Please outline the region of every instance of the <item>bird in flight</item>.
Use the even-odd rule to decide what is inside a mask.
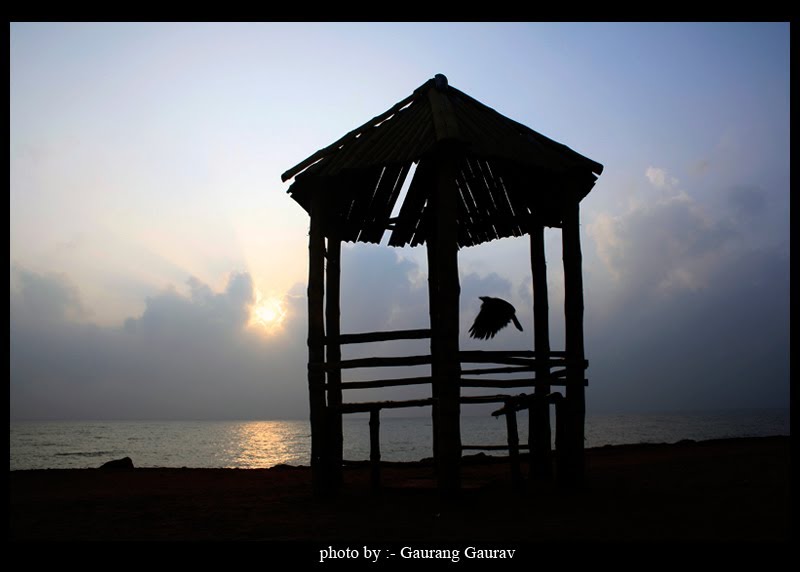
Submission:
[[[503,299],[486,296],[480,296],[482,302],[481,309],[469,331],[471,338],[486,339],[492,338],[503,328],[513,321],[515,327],[520,331],[524,330],[515,315],[516,311],[513,305]]]

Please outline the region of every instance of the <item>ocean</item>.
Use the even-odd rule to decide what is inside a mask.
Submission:
[[[127,456],[139,467],[242,468],[268,468],[279,464],[308,465],[310,452],[310,430],[308,420],[275,421],[104,421],[32,422],[10,422],[10,470],[80,468],[97,467],[107,461]],[[702,440],[719,438],[789,435],[789,410],[770,409],[636,414],[586,414],[585,447],[642,443],[672,443],[685,439]],[[381,454],[384,461],[415,461],[432,455],[431,422],[430,417],[394,418],[381,419]],[[462,445],[498,445],[506,442],[505,420],[487,416],[462,416]],[[344,420],[344,456],[348,461],[369,459],[369,430],[367,417],[346,416]],[[527,442],[527,417],[523,413],[519,418],[520,442]],[[505,452],[486,452],[501,455]]]

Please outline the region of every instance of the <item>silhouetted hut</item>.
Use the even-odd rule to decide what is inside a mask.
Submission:
[[[584,394],[586,362],[584,358],[582,264],[579,230],[579,203],[590,191],[604,166],[500,114],[448,84],[446,77],[438,74],[394,106],[282,174],[282,180],[295,179],[287,193],[310,214],[308,301],[308,376],[312,438],[311,462],[316,493],[332,492],[342,480],[342,413],[371,412],[372,461],[379,461],[378,427],[381,408],[432,406],[434,455],[439,488],[448,493],[460,488],[460,405],[467,402],[504,402],[509,421],[509,449],[516,454],[514,411],[529,408],[531,477],[548,477],[551,470],[549,402],[559,401],[556,411],[557,475],[564,482],[580,482],[583,476]],[[459,351],[459,298],[458,249],[498,239],[526,235],[530,236],[534,310],[534,351]],[[389,229],[389,246],[426,245],[428,258],[430,329],[346,334],[340,332],[340,265],[341,241],[379,243]],[[565,293],[566,347],[562,351],[550,350],[544,233],[544,226],[562,228]],[[341,344],[430,337],[431,355],[341,360]],[[407,401],[343,402],[343,390],[430,383],[431,398]],[[431,364],[430,377],[354,382],[342,382],[342,369],[420,364]],[[461,397],[461,387],[527,387],[533,390],[528,396]],[[405,180],[413,163],[418,164],[397,217],[391,216]],[[527,380],[491,380],[484,374],[533,371]],[[462,371],[462,363],[487,363],[500,365]],[[551,386],[565,387],[565,394],[551,393]]]

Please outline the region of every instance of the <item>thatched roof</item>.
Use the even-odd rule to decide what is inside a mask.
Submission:
[[[342,240],[379,243],[386,229],[391,229],[390,246],[418,245],[425,242],[428,198],[437,180],[436,173],[438,154],[445,147],[456,153],[458,173],[454,181],[459,195],[457,216],[459,247],[470,246],[498,238],[525,235],[532,218],[549,226],[560,226],[565,202],[580,201],[592,188],[603,166],[495,111],[448,84],[445,76],[437,75],[390,109],[305,160],[282,175],[284,181],[295,178],[288,192],[306,211],[310,211],[310,190],[320,187],[329,199],[326,225],[337,224]],[[398,217],[389,219],[412,163],[419,163]]]

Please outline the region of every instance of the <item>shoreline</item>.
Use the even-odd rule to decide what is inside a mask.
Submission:
[[[790,436],[779,436],[595,447],[586,450],[586,482],[581,489],[562,489],[552,482],[537,482],[516,494],[512,489],[508,458],[471,454],[463,463],[463,490],[458,499],[441,499],[429,462],[382,462],[382,489],[377,495],[370,490],[368,462],[348,463],[344,471],[344,485],[339,497],[318,502],[311,494],[311,470],[306,466],[279,465],[268,469],[144,468],[116,471],[89,469],[39,469],[10,471],[10,540],[171,540],[305,542],[444,542],[621,541],[739,541],[782,542],[790,536]]]
[[[673,442],[650,442],[611,444],[584,448],[587,454],[595,451],[624,450],[635,451],[640,449],[645,450],[653,448],[720,443],[766,439],[790,439],[790,435],[771,435],[736,437],[727,437],[697,440],[693,439],[683,439]],[[258,470],[268,470],[276,468],[287,468],[310,469],[310,465],[304,464],[279,463],[269,467],[211,467],[171,466],[135,466],[135,470],[165,469],[198,470],[239,470],[243,471]],[[508,455],[493,454],[478,452],[462,454],[462,462],[493,463],[509,463]],[[51,467],[31,469],[9,469],[9,474],[39,471],[88,471],[99,469],[102,463],[89,467]],[[433,464],[433,457],[427,457],[418,460],[404,461],[381,460],[381,467],[405,467]],[[369,466],[371,462],[367,459],[350,460],[346,459],[342,461],[345,467]],[[526,463],[529,453],[523,450],[519,454],[522,461]]]

